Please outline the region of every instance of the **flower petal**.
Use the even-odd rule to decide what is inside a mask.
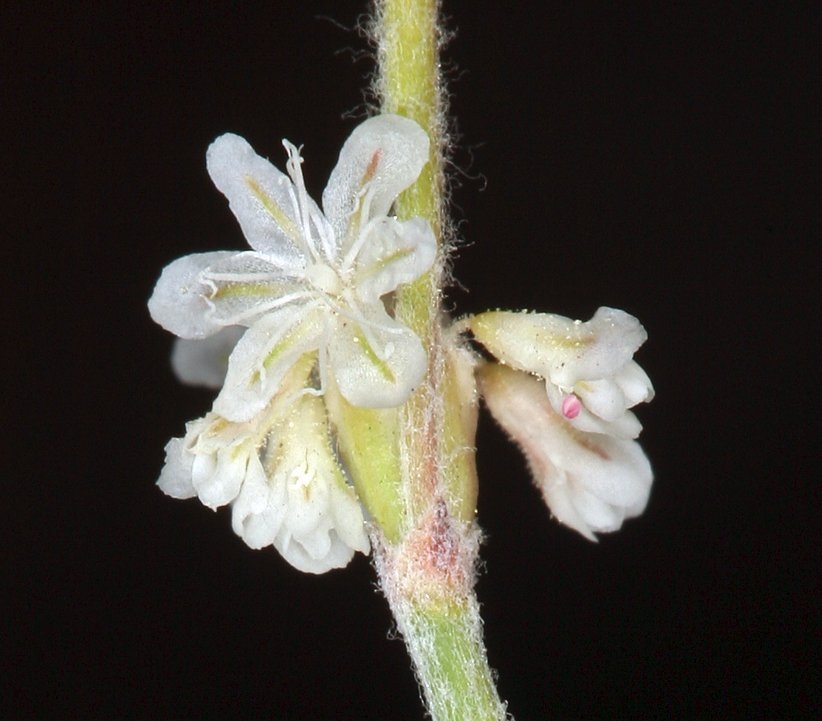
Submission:
[[[328,355],[333,374],[342,396],[352,405],[373,408],[386,408],[401,405],[423,379],[427,365],[427,356],[418,336],[404,325],[388,316],[380,304],[368,306],[361,311],[361,317],[356,320],[348,318],[337,318],[336,328],[328,342]]]
[[[355,284],[359,298],[364,302],[375,302],[382,296],[396,289],[399,285],[413,281],[429,270],[433,264],[437,254],[437,243],[430,225],[423,218],[415,218],[402,223],[392,218],[384,218],[369,230],[369,236],[357,258],[356,277]]]
[[[356,550],[367,554],[370,547],[365,532],[362,511],[353,489],[347,485],[332,448],[325,408],[322,400],[315,396],[303,395],[293,404],[291,412],[272,434],[266,453],[265,465],[269,473],[271,486],[284,489],[281,496],[284,510],[283,523],[272,543],[288,562],[300,570],[316,573],[347,565]]]
[[[561,523],[576,531],[592,542],[597,542],[597,538],[586,520],[583,509],[578,509],[575,499],[571,493],[565,475],[549,465],[549,472],[554,473],[559,480],[554,481],[548,476],[541,476],[541,483],[537,484],[540,488],[544,500],[554,518]]]
[[[621,508],[634,508],[642,501],[643,508],[649,494],[652,481],[652,472],[647,458],[639,444],[634,441],[615,438],[609,435],[597,434],[567,433],[567,427],[562,438],[554,437],[550,455],[565,468],[574,485],[593,494],[607,504]],[[606,530],[591,523],[595,530]]]
[[[607,421],[600,418],[589,411],[584,406],[578,417],[568,422],[575,428],[588,433],[605,434],[624,440],[636,439],[642,431],[642,425],[634,413],[629,411],[613,421]]]
[[[182,338],[198,339],[207,337],[220,330],[221,325],[211,319],[206,298],[210,293],[210,289],[201,281],[201,273],[209,266],[236,254],[230,251],[213,252],[188,255],[174,261],[165,267],[148,302],[149,311],[153,320],[167,330]]]
[[[186,426],[185,447],[188,454],[192,456],[192,483],[201,502],[212,509],[225,505],[235,499],[240,490],[247,470],[249,456],[255,452],[257,428],[254,423],[232,423],[210,411],[205,417],[189,422]]]
[[[302,272],[280,267],[266,256],[256,252],[245,252],[236,254],[210,266],[201,273],[202,281],[210,287],[206,300],[212,321],[222,325],[252,325],[258,317],[272,309],[305,297],[306,292],[302,277]]]
[[[343,568],[349,564],[354,555],[354,549],[346,544],[340,539],[335,530],[328,531],[327,542],[328,548],[321,556],[317,557],[312,555],[303,544],[294,541],[291,536],[276,541],[275,546],[286,561],[296,569],[306,573],[321,574],[336,568]]]
[[[191,498],[197,495],[196,490],[192,484],[192,469],[193,457],[185,451],[184,438],[172,438],[165,447],[166,461],[157,483],[158,487],[167,495],[179,499]]]
[[[545,375],[554,383],[561,386],[572,386],[579,380],[603,378],[612,376],[631,360],[634,354],[647,338],[647,333],[636,318],[621,310],[605,307],[600,307],[589,322],[579,323],[568,320],[569,326],[568,333],[575,346],[571,354],[564,354],[548,364]]]
[[[632,407],[642,402],[648,402],[652,400],[655,394],[653,386],[646,372],[634,361],[629,361],[615,376],[615,380],[619,385],[626,399],[627,407]]]
[[[241,537],[250,548],[258,549],[271,545],[279,533],[287,510],[286,490],[283,484],[270,484],[259,457],[255,454],[250,460],[247,474],[240,493],[232,506],[232,526],[235,533]]]
[[[229,355],[244,332],[245,328],[234,326],[223,328],[213,335],[201,340],[177,338],[172,349],[171,363],[174,373],[181,382],[191,385],[217,389],[221,387],[225,377]]]
[[[236,498],[241,488],[247,471],[250,448],[246,445],[222,448],[211,455],[195,452],[192,473],[193,485],[201,502],[209,508],[214,509],[226,505]]]
[[[278,389],[285,374],[304,353],[317,349],[322,331],[321,313],[314,305],[302,304],[274,309],[259,319],[241,338],[230,357],[224,385],[213,406],[215,412],[232,421],[247,421],[265,407]]]
[[[363,226],[371,219],[387,215],[396,197],[416,180],[428,159],[429,141],[426,132],[414,121],[397,115],[385,114],[370,118],[358,126],[344,144],[337,164],[332,172],[322,198],[323,208],[339,243],[342,257]]]
[[[558,315],[502,312],[490,312],[468,319],[467,325],[481,343],[502,362],[516,369],[536,374],[545,379],[545,386],[551,405],[557,413],[565,416],[574,428],[591,433],[604,433],[625,439],[638,437],[642,426],[628,408],[653,397],[653,388],[646,374],[632,359],[632,355],[648,336],[636,318],[619,310],[601,307],[589,322],[574,321]],[[573,393],[574,408],[571,414],[564,413],[564,405],[571,397]]]
[[[228,198],[231,210],[237,218],[249,245],[256,250],[269,256],[276,265],[282,268],[298,269],[304,266],[306,249],[303,238],[302,222],[292,181],[267,160],[257,155],[247,141],[236,135],[228,133],[217,138],[207,150],[207,167],[214,184]]]
[[[568,496],[577,514],[589,528],[598,533],[605,532],[612,532],[620,529],[625,517],[624,508],[607,503],[601,498],[584,488],[573,484],[565,489]]]
[[[626,400],[619,385],[608,377],[596,380],[580,381],[574,386],[573,391],[582,401],[587,409],[597,416],[607,421],[616,421],[626,412]]]

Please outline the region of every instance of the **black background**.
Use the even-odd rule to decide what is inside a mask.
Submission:
[[[651,335],[638,357],[655,382],[658,398],[639,412],[657,478],[647,514],[594,546],[549,519],[517,453],[485,417],[479,433],[480,522],[487,535],[479,584],[489,656],[516,719],[811,717],[819,625],[812,593],[818,593],[818,394],[812,344],[818,330],[815,258],[819,107],[810,34],[819,11],[732,9],[737,4],[613,7],[453,1],[445,6],[454,35],[444,55],[455,123],[454,213],[462,242],[454,272],[464,287],[450,290],[448,304],[459,314],[491,307],[539,309],[587,319],[600,304],[621,307],[640,317]],[[243,247],[239,228],[205,173],[204,150],[216,135],[232,129],[282,166],[281,137],[304,144],[309,189],[318,196],[344,139],[365,112],[362,89],[372,68],[364,39],[354,30],[362,5],[325,0],[249,6],[141,3],[16,6],[2,10],[4,169],[2,173],[5,349],[2,558],[3,568],[2,717],[100,718],[422,719],[415,683],[366,559],[321,577],[302,576],[271,552],[253,552],[231,533],[228,514],[165,498],[154,486],[167,440],[210,406],[209,394],[177,385],[167,365],[171,338],[149,320],[144,304],[164,263],[189,252]]]

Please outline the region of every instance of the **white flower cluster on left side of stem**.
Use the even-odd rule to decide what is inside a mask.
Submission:
[[[396,196],[415,181],[428,158],[429,140],[415,122],[396,115],[379,115],[360,124],[345,143],[318,207],[305,190],[300,151],[286,140],[287,176],[255,153],[247,142],[234,134],[221,135],[207,151],[207,168],[216,186],[225,194],[252,250],[241,252],[222,251],[185,256],[165,267],[148,305],[153,319],[183,340],[175,347],[174,367],[184,380],[219,387],[220,364],[214,362],[215,353],[227,357],[227,372],[210,414],[188,425],[185,437],[171,440],[159,485],[167,494],[181,498],[196,496],[210,508],[232,503],[234,529],[253,548],[272,545],[296,568],[315,573],[346,565],[355,551],[369,552],[361,507],[334,450],[330,434],[334,421],[322,395],[337,392],[351,405],[372,408],[396,407],[404,403],[426,373],[427,355],[418,336],[394,318],[386,299],[401,285],[416,280],[432,267],[438,250],[429,223],[417,217],[402,223],[389,214]]]

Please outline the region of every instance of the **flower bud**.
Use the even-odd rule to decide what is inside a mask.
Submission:
[[[485,364],[479,371],[480,387],[492,415],[523,451],[536,484],[553,515],[561,522],[577,531],[590,540],[596,540],[594,533],[618,530],[625,519],[641,514],[647,503],[653,478],[649,461],[637,442],[604,434],[590,433],[578,430],[569,419],[554,409],[537,378],[498,364]]]
[[[503,363],[516,369],[537,375],[545,379],[545,388],[553,409],[571,422],[577,430],[611,435],[620,438],[636,438],[641,430],[641,424],[629,409],[641,402],[651,401],[654,392],[651,382],[640,366],[631,358],[648,336],[637,319],[621,310],[601,307],[589,322],[575,321],[559,315],[518,312],[488,312],[469,319],[467,324],[476,339],[493,355]]]

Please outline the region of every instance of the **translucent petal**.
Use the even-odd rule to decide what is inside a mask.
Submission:
[[[330,535],[331,541],[331,549],[328,554],[334,554],[334,545],[338,542],[354,550],[367,555],[370,551],[370,544],[365,530],[362,510],[358,499],[352,488],[337,486],[332,489],[332,501],[329,509],[333,519],[333,529]]]
[[[306,251],[301,220],[292,181],[267,160],[257,155],[244,138],[229,133],[218,137],[207,150],[207,167],[214,184],[228,198],[231,210],[237,218],[248,243],[253,249],[270,256],[272,262],[282,268],[299,268],[305,261]]]
[[[222,329],[213,335],[199,340],[177,338],[172,350],[171,361],[172,368],[179,380],[186,384],[216,389],[222,386],[226,373],[229,355],[246,329],[234,325]]]
[[[287,488],[288,504],[286,523],[290,532],[297,537],[313,556],[321,556],[328,550],[327,534],[315,533],[327,513],[329,501],[329,480],[322,472],[326,469],[317,467],[320,462],[316,449],[303,446],[304,458],[300,458],[298,464],[288,469],[281,469],[284,473],[284,481]]]
[[[209,508],[215,509],[231,502],[237,497],[245,476],[248,463],[248,449],[228,447],[211,455],[199,454],[195,455],[192,470],[193,483],[200,501]]]
[[[587,409],[600,418],[607,421],[616,421],[626,412],[626,400],[619,385],[611,379],[598,379],[600,380],[582,381],[578,382],[573,388],[574,392],[582,401]]]
[[[589,528],[596,532],[610,532],[618,530],[622,525],[624,518],[624,510],[620,507],[609,504],[596,495],[581,487],[577,486],[569,488],[569,498],[579,516]]]
[[[270,484],[259,458],[255,453],[250,459],[248,469],[242,489],[232,506],[232,526],[236,534],[242,537],[246,544],[255,549],[259,549],[272,544],[280,531],[288,507],[284,484]]]
[[[340,317],[336,319],[335,330],[328,342],[328,352],[330,365],[341,394],[354,406],[376,408],[394,407],[402,404],[422,380],[426,372],[427,356],[417,335],[405,326],[388,316],[381,305],[368,305],[362,312],[361,322]]]
[[[196,496],[196,491],[192,483],[192,469],[193,457],[187,454],[184,444],[184,438],[172,438],[165,448],[166,460],[157,483],[159,487],[165,494],[178,499],[186,499]]]
[[[643,494],[638,496],[634,502],[625,506],[624,510],[626,519],[634,518],[642,514],[646,508],[650,497],[650,487],[652,483],[652,471],[649,467],[648,474],[648,489]],[[641,448],[638,443],[633,444],[641,451]],[[644,461],[648,462],[646,456]]]
[[[652,472],[647,458],[637,442],[600,434],[570,434],[576,447],[568,446],[555,452],[554,457],[562,455],[563,466],[579,488],[584,488],[606,503],[622,508],[635,506],[639,501],[647,499],[652,481]]]
[[[224,387],[212,406],[215,412],[232,421],[247,421],[265,407],[278,389],[285,374],[304,353],[317,349],[322,331],[321,315],[316,307],[302,304],[295,306],[287,306],[273,310],[258,320],[241,338],[230,357]]]
[[[255,429],[253,425],[232,423],[212,412],[202,418],[188,423],[185,441],[186,452],[193,456],[192,471],[192,483],[201,502],[213,509],[233,501],[239,492],[247,468],[249,453],[253,451]]]
[[[372,226],[357,258],[355,284],[359,298],[364,302],[375,302],[383,295],[395,290],[398,286],[415,280],[430,269],[436,257],[437,243],[430,225],[420,217],[401,223],[391,218],[385,218]]]
[[[286,561],[295,568],[305,573],[321,574],[333,569],[346,567],[353,557],[355,550],[340,540],[335,531],[330,531],[328,549],[322,557],[314,557],[299,543],[295,542],[290,538],[278,538],[274,545]]]
[[[626,399],[626,403],[629,408],[641,402],[648,402],[652,400],[654,396],[654,388],[646,372],[634,361],[629,361],[618,373],[615,377],[616,382],[618,383]]]
[[[589,322],[573,325],[570,335],[581,343],[580,352],[573,353],[570,358],[556,359],[546,371],[553,382],[561,386],[571,386],[580,380],[604,378],[612,376],[631,361],[634,354],[647,338],[647,333],[637,319],[629,314],[617,309],[600,307]]]
[[[304,297],[306,292],[302,269],[296,270],[279,267],[265,256],[255,252],[246,252],[237,254],[211,266],[201,274],[202,281],[209,286],[207,301],[212,320],[221,325],[252,325],[257,318],[271,309]]]
[[[543,498],[551,513],[559,522],[575,530],[589,540],[594,542],[598,540],[589,526],[577,510],[567,487],[564,481],[559,484],[549,482],[539,483],[542,492]]]
[[[165,267],[148,302],[148,306],[152,319],[164,328],[180,337],[194,339],[203,338],[213,334],[220,330],[221,326],[211,319],[208,312],[209,308],[206,298],[210,293],[210,289],[201,280],[201,272],[214,263],[227,259],[236,253],[228,251],[187,255],[174,261]]]
[[[634,413],[627,410],[623,415],[613,421],[606,421],[593,414],[584,407],[578,417],[569,422],[577,429],[588,433],[607,434],[619,439],[636,439],[642,431],[642,425]]]
[[[195,490],[208,485],[217,468],[217,451],[210,453],[195,453],[192,464],[192,479]]]
[[[428,160],[429,142],[427,135],[420,126],[410,119],[395,115],[386,114],[373,117],[358,125],[344,144],[337,164],[332,172],[322,198],[323,208],[338,240],[343,255],[359,233],[359,229],[371,219],[387,215],[397,195],[413,183]]]
[[[289,563],[302,570],[317,573],[347,564],[356,549],[367,553],[370,547],[364,531],[362,512],[355,494],[345,481],[332,448],[325,408],[322,400],[314,396],[302,396],[294,405],[290,415],[273,434],[266,457],[266,465],[271,475],[271,484],[285,489],[285,514],[281,528],[274,541],[275,546]]]

